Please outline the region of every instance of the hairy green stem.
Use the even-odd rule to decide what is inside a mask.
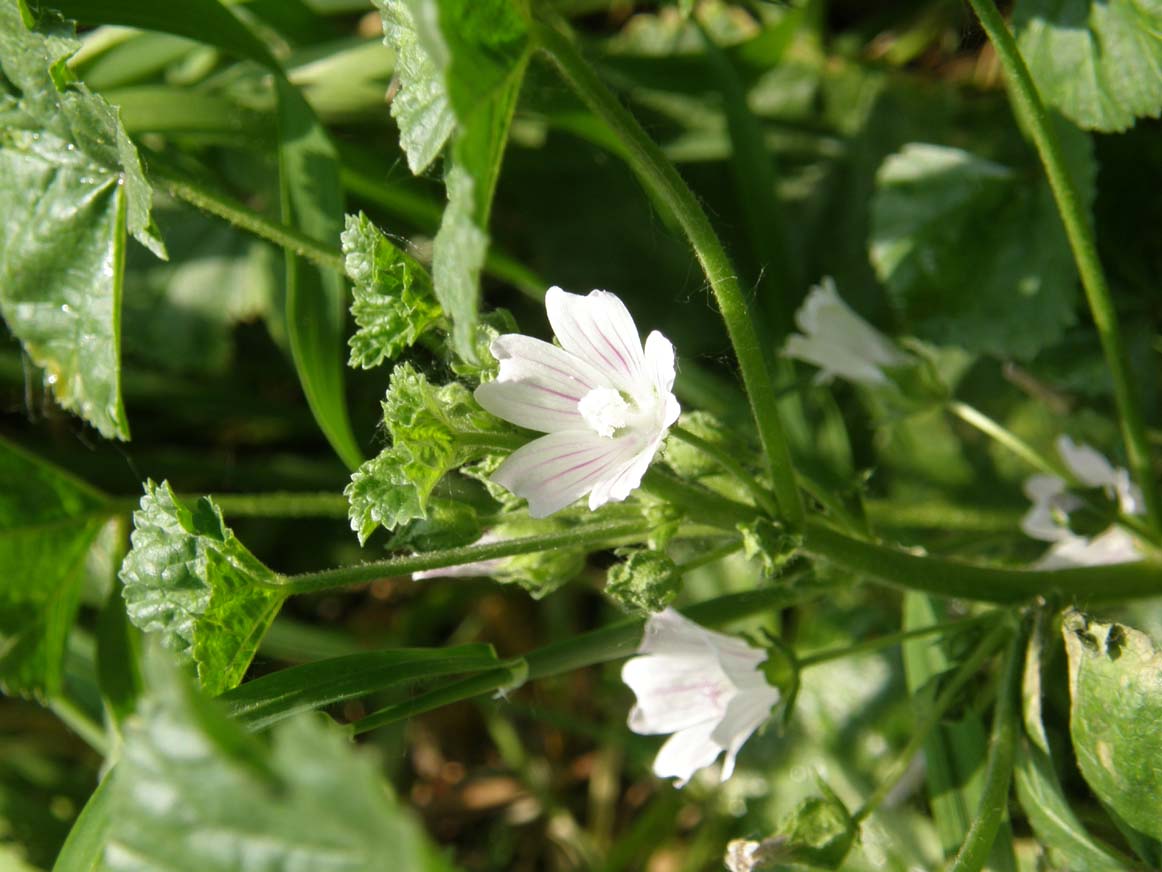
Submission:
[[[1019,691],[1026,633],[1021,632],[1013,635],[1006,653],[994,714],[989,753],[983,789],[977,813],[970,826],[960,850],[949,868],[949,872],[979,872],[987,860],[1008,806],[1008,796],[1012,774],[1018,721],[1017,699]]]
[[[896,646],[907,640],[931,635],[955,633],[982,622],[996,619],[996,614],[988,613],[964,619],[933,624],[829,649],[799,658],[797,662],[800,670],[831,661],[877,651]]]
[[[673,436],[697,449],[716,462],[748,490],[758,506],[770,515],[775,516],[779,513],[769,494],[749,472],[724,448],[702,438],[680,426],[673,426],[670,431]]]
[[[978,565],[913,553],[845,535],[815,519],[808,523],[803,549],[808,555],[827,560],[855,574],[903,589],[924,591],[935,595],[998,603],[1019,603],[1040,596],[1058,595],[1090,604],[1162,595],[1162,564],[1152,561],[1040,571]]]
[[[1093,225],[1075,181],[1070,173],[1053,126],[1053,120],[1042,101],[1013,36],[993,0],[969,0],[1005,71],[1015,112],[1026,122],[1044,168],[1067,235],[1112,378],[1120,423],[1130,469],[1144,496],[1151,525],[1156,530],[1162,530],[1162,500],[1156,487],[1144,418],[1134,386],[1109,287],[1099,258]]]
[[[914,727],[911,738],[874,791],[853,815],[853,819],[857,825],[874,812],[906,773],[914,756],[920,751],[927,740],[929,734],[940,722],[944,715],[955,702],[963,688],[1012,631],[1008,621],[1001,621],[982,639],[971,653],[959,666],[953,676],[943,688],[930,708]]]
[[[331,492],[283,492],[275,491],[263,493],[230,493],[205,495],[197,493],[184,493],[176,495],[182,503],[193,503],[205,496],[214,502],[226,516],[272,518],[348,518],[349,503],[343,494]],[[139,508],[141,497],[113,497],[108,500],[108,514],[130,514]]]
[[[320,268],[344,273],[344,259],[339,252],[290,226],[267,218],[226,195],[211,189],[192,179],[156,155],[149,155],[150,181],[172,196],[224,220],[245,231],[265,239],[303,258]]]
[[[435,569],[560,548],[585,545],[610,544],[624,540],[633,540],[647,536],[652,528],[651,524],[640,519],[590,523],[565,530],[477,545],[470,545],[404,556],[317,572],[281,577],[272,586],[290,595],[317,592],[375,580],[380,578],[409,575],[418,571]]]
[[[551,25],[534,21],[533,32],[540,49],[547,54],[582,101],[611,128],[625,146],[627,161],[642,182],[679,221],[709,282],[739,363],[742,377],[770,469],[777,501],[786,521],[794,528],[802,528],[806,514],[795,480],[791,458],[779,416],[774,385],[747,302],[734,269],[704,210],[681,176],[632,115],[607,88],[568,37]]]
[[[527,668],[526,680],[535,680],[626,657],[635,653],[640,643],[645,624],[645,618],[631,618],[545,646],[526,655],[522,660]],[[686,616],[704,626],[718,627],[764,611],[783,609],[824,593],[830,588],[822,585],[794,584],[789,578],[786,583],[760,590],[727,595],[681,609]],[[513,684],[515,667],[504,667],[463,679],[402,703],[389,706],[354,723],[355,733],[362,733],[445,705],[502,689]]]

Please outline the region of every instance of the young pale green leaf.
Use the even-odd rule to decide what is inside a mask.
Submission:
[[[383,406],[385,422],[391,435],[392,445],[356,470],[345,492],[349,500],[351,525],[363,542],[380,525],[391,531],[409,521],[426,517],[427,503],[437,483],[450,471],[481,454],[484,449],[469,438],[474,434],[506,432],[506,426],[481,409],[464,386],[456,382],[436,388],[410,364],[396,365]]]
[[[129,619],[145,632],[159,634],[162,644],[195,663],[202,686],[208,693],[218,694],[239,684],[264,634],[282,605],[284,594],[266,585],[278,576],[252,555],[225,525],[220,511],[209,498],[201,498],[191,509],[179,501],[166,481],[157,486],[150,480],[135,516],[131,549],[120,572]]]
[[[136,872],[145,868],[159,872],[249,872],[258,868],[320,872],[367,872],[385,867],[418,872],[450,872],[452,866],[427,840],[421,828],[388,792],[375,759],[353,748],[346,733],[314,716],[302,716],[273,729],[269,746],[255,739],[171,669],[159,669],[155,661],[150,672],[150,692],[126,727],[121,758],[111,775],[111,823],[103,861],[110,872]]]
[[[368,369],[395,358],[441,320],[442,312],[435,298],[430,277],[422,265],[393,244],[364,214],[346,216],[346,228],[341,238],[347,274],[355,286],[351,311],[358,328],[349,341],[350,353],[349,366]]]
[[[0,686],[5,693],[51,697],[60,690],[66,643],[75,615],[84,574],[85,557],[110,512],[105,498],[70,475],[0,439]]]
[[[288,668],[257,678],[219,696],[230,715],[252,730],[262,730],[295,715],[382,691],[387,688],[450,675],[471,673],[496,668],[500,663],[492,646],[484,644],[469,644],[443,649],[398,649],[349,655]]]
[[[344,389],[343,345],[347,295],[343,278],[335,272],[312,266],[289,250],[286,254],[287,281],[286,300],[286,326],[296,370],[314,417],[339,457],[353,470],[364,460],[351,428]],[[333,244],[340,236],[344,213],[337,152],[325,129],[296,87],[280,76],[275,76],[279,126],[278,150],[283,218],[316,239]]]
[[[516,555],[501,560],[484,574],[502,583],[516,583],[537,600],[551,593],[578,575],[584,567],[587,551],[584,547],[560,547],[548,550]],[[494,540],[514,539],[566,530],[576,522],[565,517],[534,520],[525,516],[491,527],[489,534]]]
[[[1068,659],[1071,702],[1070,731],[1079,769],[1096,795],[1131,828],[1153,839],[1162,839],[1162,771],[1156,763],[1162,754],[1162,737],[1156,728],[1162,715],[1162,656],[1145,634],[1122,625],[1093,622],[1076,612],[1067,615],[1062,627]]]
[[[440,153],[456,124],[450,108],[442,74],[421,44],[417,34],[416,13],[432,14],[421,5],[414,11],[411,0],[373,0],[382,17],[385,43],[394,51],[396,60],[395,76],[396,90],[391,102],[391,114],[400,128],[400,142],[412,172],[417,175],[425,171]]]
[[[73,78],[64,62],[79,47],[71,27],[47,13],[35,18],[22,0],[0,0],[0,263],[0,312],[63,406],[77,413],[109,438],[129,439],[129,430],[122,403],[120,384],[120,320],[121,288],[127,231],[162,258],[166,249],[150,224],[151,193],[137,154],[112,107]]]
[[[912,143],[885,160],[877,174],[877,190],[872,203],[871,261],[910,328],[921,338],[969,350],[1026,359],[1059,340],[1075,318],[1078,284],[1072,257],[1048,185],[1036,175],[988,161],[956,148]],[[1092,161],[1083,134],[1059,124],[1088,204],[1093,192]]]
[[[1080,126],[1101,131],[1121,131],[1133,125],[1138,117],[1158,117],[1162,107],[1162,5],[1134,0],[1018,0],[1012,17],[1020,48],[1042,98]]]
[[[52,872],[97,872],[103,868],[102,858],[111,823],[111,793],[109,787],[112,780],[107,774],[98,784],[74,822],[52,868]]]

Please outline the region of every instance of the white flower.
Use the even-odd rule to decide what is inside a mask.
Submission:
[[[1111,564],[1134,561],[1142,558],[1133,536],[1114,524],[1092,539],[1073,532],[1068,525],[1069,514],[1084,505],[1081,499],[1068,491],[1067,482],[1053,475],[1036,475],[1025,481],[1024,491],[1033,504],[1022,519],[1021,528],[1029,537],[1054,543],[1033,566],[1039,569],[1050,569]],[[1090,446],[1077,444],[1066,435],[1057,439],[1056,448],[1063,462],[1077,480],[1088,487],[1101,487],[1110,498],[1116,498],[1122,514],[1135,515],[1143,512],[1143,500],[1140,490],[1132,484],[1127,470],[1113,467],[1106,458]]]
[[[899,350],[891,341],[852,310],[839,296],[833,280],[829,276],[812,289],[795,316],[796,323],[803,335],[793,334],[788,339],[782,353],[786,356],[800,359],[821,368],[816,381],[827,381],[837,376],[856,383],[882,385],[888,382],[882,367],[907,365],[911,358]]]
[[[768,654],[734,637],[704,629],[669,607],[649,619],[638,651],[640,655],[626,662],[621,677],[638,698],[628,718],[629,728],[639,734],[673,733],[657,754],[653,769],[658,778],[676,777],[682,787],[697,770],[710,765],[725,751],[721,778],[724,782],[732,774],[739,749],[767,717],[780,698],[780,692],[769,684],[759,667]]]
[[[528,501],[529,513],[536,518],[546,517],[588,494],[591,511],[611,501],[623,501],[640,481],[681,408],[672,393],[675,371],[674,347],[659,331],[650,332],[643,347],[631,315],[617,296],[598,289],[583,297],[552,286],[546,294],[547,314],[560,346],[515,333],[495,338],[490,350],[500,363],[497,380],[479,386],[474,395],[484,409],[517,425],[548,434],[517,449],[495,472],[491,479]]]

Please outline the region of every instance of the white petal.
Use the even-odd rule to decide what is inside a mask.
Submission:
[[[1118,499],[1119,509],[1123,514],[1132,515],[1142,514],[1145,510],[1144,505],[1144,499],[1141,491],[1131,480],[1128,472],[1124,469],[1119,468],[1116,473],[1115,491]]]
[[[499,381],[535,381],[561,393],[579,399],[595,387],[603,386],[606,382],[603,373],[582,358],[552,344],[535,338],[517,334],[507,334],[498,337],[491,343],[490,351],[500,364],[498,377]]]
[[[534,381],[497,381],[480,384],[474,392],[475,399],[485,410],[498,417],[522,427],[546,433],[567,430],[579,430],[585,427],[585,422],[578,411],[578,404],[569,396]]]
[[[663,745],[654,761],[653,771],[660,778],[678,778],[676,786],[681,787],[687,783],[696,771],[713,763],[723,749],[710,738],[715,723],[709,722],[678,731]]]
[[[635,693],[637,704],[630,713],[629,726],[633,731],[641,734],[670,733],[710,720],[717,723],[727,711],[728,704],[735,694],[735,688],[714,661],[703,656],[675,657],[644,655],[629,660],[622,668],[622,679]]]
[[[631,315],[617,296],[605,291],[595,290],[586,296],[572,294],[553,286],[546,294],[546,310],[551,325],[563,349],[585,360],[604,374],[611,385],[633,395],[635,385],[641,378],[645,361],[640,337]]]
[[[1112,526],[1093,539],[1074,535],[1053,545],[1033,566],[1037,569],[1045,570],[1084,566],[1106,565],[1137,561],[1143,557],[1132,536],[1116,526]]]
[[[768,686],[764,689],[739,694],[732,699],[723,718],[712,733],[712,741],[726,749],[721,780],[726,781],[733,773],[736,757],[742,746],[762,723],[769,717],[771,709],[779,702],[780,694],[777,689]]]
[[[714,650],[709,647],[709,631],[671,607],[668,607],[661,612],[651,615],[646,624],[641,641],[637,650],[639,654],[654,654],[678,657],[684,656],[705,657],[712,656]]]
[[[616,440],[606,439],[591,431],[565,431],[548,434],[527,444],[512,453],[493,474],[492,479],[515,494],[528,500],[529,514],[535,518],[545,517],[569,505],[587,493],[621,461]]]
[[[642,479],[660,444],[660,439],[654,441],[653,445],[643,451],[636,450],[635,445],[639,444],[641,440],[634,440],[632,436],[625,436],[618,440],[621,444],[622,462],[597,484],[590,495],[589,508],[594,510],[609,502],[619,502],[625,500],[633,490],[640,486]]]
[[[1032,502],[1047,502],[1052,498],[1064,493],[1066,489],[1066,484],[1060,477],[1049,475],[1035,475],[1027,478],[1023,485],[1023,492]]]
[[[655,330],[648,335],[644,347],[645,362],[654,382],[658,389],[659,396],[665,396],[672,392],[676,374],[675,363],[675,352],[672,344],[663,334]]]
[[[1058,438],[1056,445],[1059,454],[1066,465],[1079,481],[1091,487],[1115,488],[1117,484],[1117,475],[1114,468],[1100,452],[1088,445],[1076,443],[1067,436],[1063,435]]]

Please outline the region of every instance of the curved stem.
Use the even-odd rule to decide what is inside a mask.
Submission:
[[[569,85],[588,107],[611,127],[625,147],[627,161],[644,185],[670,210],[682,227],[709,282],[739,363],[742,377],[770,469],[778,504],[787,523],[797,529],[804,525],[805,511],[795,480],[790,455],[778,414],[777,397],[745,296],[727,254],[696,197],[659,148],[599,78],[568,38],[553,26],[533,22],[533,34],[540,47],[556,65]]]
[[[769,494],[748,471],[723,448],[705,440],[681,426],[673,426],[670,431],[673,436],[697,449],[719,464],[726,471],[747,488],[757,505],[770,515],[777,516],[777,508]]]
[[[1005,71],[1015,112],[1026,122],[1044,168],[1066,232],[1113,381],[1116,402],[1130,469],[1144,496],[1151,526],[1162,531],[1162,501],[1156,488],[1144,419],[1133,383],[1109,287],[1100,261],[1092,222],[1075,182],[1069,171],[1049,114],[1042,102],[1015,40],[993,0],[969,0]]]
[[[973,617],[928,625],[822,651],[798,658],[799,670],[835,660],[877,651],[895,646],[907,640],[931,635],[957,632],[982,622],[995,619],[996,615],[990,611]]]
[[[896,759],[888,773],[860,808],[851,816],[857,825],[874,812],[908,770],[912,759],[923,747],[930,733],[937,725],[958,697],[963,688],[1011,632],[1009,622],[1001,621],[984,637],[972,652],[960,665],[953,676],[943,688],[931,707],[915,726],[910,739],[904,749]]]
[[[750,523],[757,517],[757,510],[753,507],[736,501],[701,486],[667,473],[656,467],[649,470],[643,478],[642,489],[654,496],[669,502],[689,515],[693,520],[727,530],[736,531],[738,523]]]
[[[592,523],[566,530],[478,545],[471,545],[391,558],[385,560],[311,573],[280,577],[272,586],[289,595],[309,593],[343,587],[387,577],[409,575],[414,572],[460,565],[511,556],[573,546],[634,540],[648,535],[653,525],[640,519]]]
[[[977,814],[970,826],[960,850],[949,868],[949,872],[978,872],[985,864],[1008,806],[1007,802],[1012,774],[1017,730],[1017,699],[1019,691],[1026,633],[1020,632],[1013,635],[1005,656],[1004,667],[995,708],[989,753],[983,789]]]
[[[997,603],[1019,603],[1036,597],[1057,594],[1092,604],[1162,595],[1162,564],[1151,561],[1041,571],[979,565],[917,554],[848,536],[812,519],[808,524],[803,549],[809,555],[827,560],[853,573],[898,588],[923,591],[941,596]]]

